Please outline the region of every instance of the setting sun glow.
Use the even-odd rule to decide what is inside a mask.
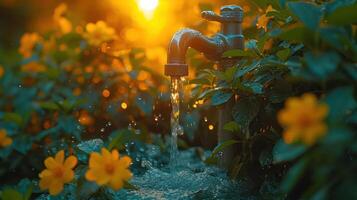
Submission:
[[[142,10],[144,12],[153,12],[158,5],[158,0],[138,0],[138,4],[141,11]]]

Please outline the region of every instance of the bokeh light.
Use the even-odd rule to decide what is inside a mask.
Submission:
[[[121,104],[121,108],[125,110],[126,110],[128,106],[127,103],[123,102]]]
[[[208,127],[209,130],[213,130],[214,128],[214,127],[211,123]]]
[[[110,91],[108,89],[104,89],[102,92],[102,96],[106,98],[108,98],[110,95]]]

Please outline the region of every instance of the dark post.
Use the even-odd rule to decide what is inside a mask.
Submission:
[[[226,21],[222,21],[221,30],[221,34],[225,35],[228,39],[230,45],[227,50],[236,49],[244,49],[244,37],[242,34],[242,28],[241,24],[243,16],[243,10],[238,6],[225,6],[221,8],[221,16],[228,19]],[[233,120],[232,113],[232,109],[235,103],[235,99],[234,97],[221,107],[218,111],[219,115],[218,136],[218,143],[222,143],[228,140],[235,139],[233,134],[224,130],[223,127],[225,124]],[[234,159],[234,155],[237,149],[237,145],[232,145],[223,150],[221,159],[219,161],[219,166],[227,169],[230,165]],[[219,62],[219,66],[222,71],[236,64],[238,60],[237,58],[222,58]]]

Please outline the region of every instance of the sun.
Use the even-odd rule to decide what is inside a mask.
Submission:
[[[139,0],[138,3],[140,10],[142,10],[144,12],[151,12],[155,10],[155,9],[158,5],[158,0]]]

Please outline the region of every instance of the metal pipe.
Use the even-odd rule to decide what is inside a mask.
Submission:
[[[169,45],[168,50],[167,63],[165,66],[165,75],[177,78],[179,77],[188,75],[188,66],[185,60],[186,53],[189,47],[191,47],[199,51],[204,53],[207,58],[215,61],[219,61],[219,68],[224,71],[226,69],[233,66],[239,58],[223,58],[222,55],[225,51],[233,49],[243,49],[244,43],[244,38],[242,34],[242,29],[241,24],[243,17],[243,11],[241,7],[233,5],[230,5],[221,7],[221,15],[218,15],[211,11],[206,11],[202,12],[202,17],[210,21],[216,21],[221,23],[221,31],[211,38],[205,36],[198,31],[190,29],[183,29],[175,33]],[[219,108],[218,112],[219,116],[218,137],[218,142],[221,143],[234,138],[234,134],[226,132],[223,128],[224,124],[232,120],[232,115],[229,114],[236,100],[232,99],[228,102]],[[237,149],[237,146],[231,146],[223,150],[223,154],[218,164],[223,168],[229,169],[228,168],[233,160],[233,156]]]
[[[165,75],[172,76],[188,76],[188,66],[185,61],[186,53],[189,47],[193,48],[203,53],[212,60],[214,56],[218,59],[227,48],[226,41],[225,37],[221,36],[218,36],[211,38],[205,36],[200,32],[196,30],[186,28],[179,31],[174,34],[168,48],[167,64],[165,66]]]

